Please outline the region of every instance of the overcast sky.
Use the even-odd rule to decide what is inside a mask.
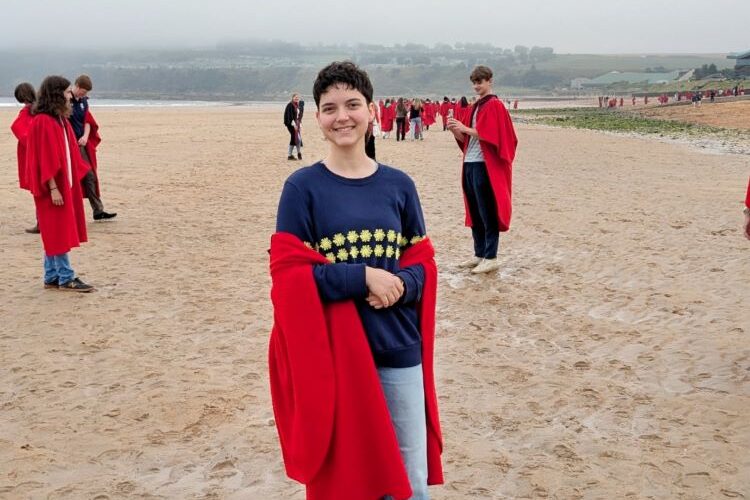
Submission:
[[[272,39],[305,43],[374,43],[390,45],[397,43],[480,42],[511,48],[517,45],[553,47],[557,53],[722,53],[750,49],[750,2],[743,0],[516,0],[511,2],[502,0],[378,0],[367,2],[338,0],[85,0],[1,0],[0,48],[72,47],[78,44],[95,48],[160,46],[179,47],[211,46],[220,41],[243,39]]]

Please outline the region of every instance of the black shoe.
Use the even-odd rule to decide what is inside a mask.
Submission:
[[[38,225],[38,224],[33,227],[25,229],[26,234],[27,233],[34,234],[39,234],[40,232]]]
[[[74,278],[74,279],[64,284],[59,285],[59,290],[71,291],[83,293],[86,293],[94,291],[94,287],[83,282],[78,278]]]
[[[288,160],[295,160],[296,162],[296,158],[293,155],[289,155],[288,158]]]
[[[50,282],[44,282],[44,289],[59,289],[59,285],[57,281],[54,281]]]
[[[117,213],[112,213],[102,212],[93,215],[94,220],[102,220],[111,219],[117,216]]]
[[[300,153],[299,152],[297,156],[298,160],[302,160],[302,154]]]

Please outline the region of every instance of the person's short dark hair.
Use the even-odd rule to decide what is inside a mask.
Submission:
[[[488,67],[483,65],[479,65],[474,68],[470,76],[470,82],[477,83],[484,80],[488,80],[492,79],[493,75],[492,70]]]
[[[36,100],[36,94],[33,85],[27,82],[24,82],[16,86],[14,93],[15,98],[19,103],[26,104],[33,104]]]
[[[449,102],[449,98],[446,96],[444,96],[443,101],[445,102]]]
[[[341,62],[337,61],[330,64],[321,70],[318,74],[313,87],[313,95],[317,108],[319,105],[321,96],[325,93],[333,86],[337,84],[342,84],[351,89],[359,91],[365,98],[367,104],[371,104],[373,97],[373,87],[371,82],[367,73],[352,62],[348,61]]]
[[[88,75],[84,74],[78,76],[75,81],[75,85],[80,88],[87,91],[91,91],[93,87],[91,79]]]
[[[70,86],[70,81],[61,76],[54,75],[45,77],[40,87],[37,100],[32,109],[32,115],[43,113],[58,117],[67,117],[71,111],[65,96],[65,92]]]

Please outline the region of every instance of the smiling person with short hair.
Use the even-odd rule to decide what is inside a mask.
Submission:
[[[403,172],[370,159],[365,152],[365,135],[374,117],[373,90],[367,74],[351,62],[335,62],[320,71],[313,87],[318,124],[330,147],[326,158],[289,176],[284,186],[278,208],[276,235],[272,236],[271,255],[272,297],[275,321],[270,348],[271,387],[277,426],[288,476],[307,485],[308,499],[359,498],[429,499],[427,484],[442,484],[442,445],[434,381],[433,357],[437,271],[414,182]]]

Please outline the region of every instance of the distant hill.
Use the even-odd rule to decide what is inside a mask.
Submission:
[[[436,97],[472,94],[468,73],[475,64],[486,64],[494,68],[496,85],[501,93],[519,95],[555,92],[564,94],[572,78],[593,77],[611,71],[644,71],[665,72],[714,64],[720,69],[732,67],[733,63],[723,54],[695,55],[608,55],[556,54],[552,48],[517,46],[511,49],[484,44],[460,43],[453,45],[441,44],[430,47],[414,44],[388,46],[370,45],[305,45],[275,41],[254,41],[228,44],[200,50],[145,50],[94,52],[20,52],[0,51],[0,95],[9,96],[18,82],[29,81],[37,85],[46,74],[63,74],[72,78],[83,72],[92,75],[96,96],[118,98],[237,100],[286,100],[294,90],[309,95],[317,70],[332,60],[352,59],[368,71],[374,84],[377,96],[419,96]]]

